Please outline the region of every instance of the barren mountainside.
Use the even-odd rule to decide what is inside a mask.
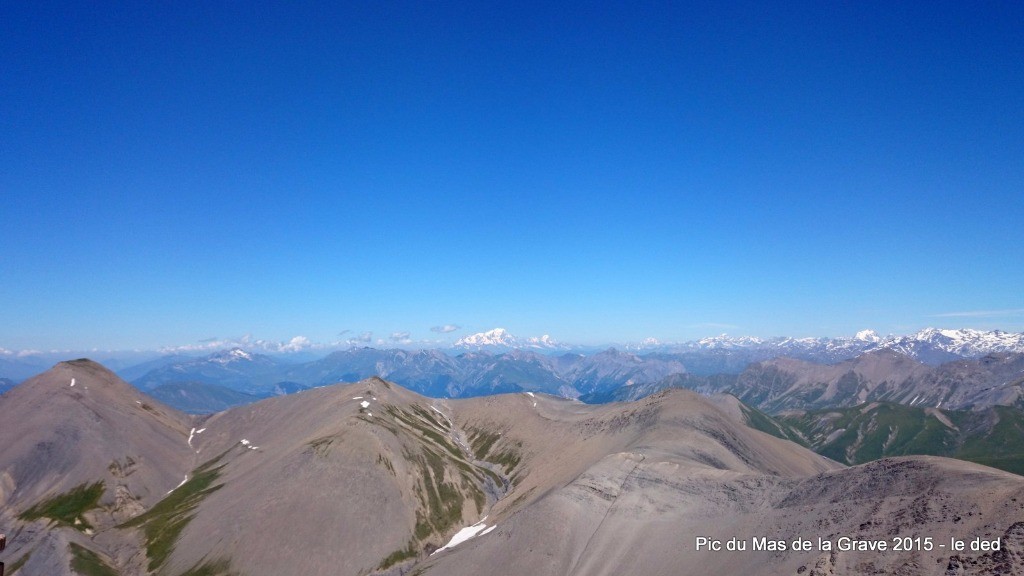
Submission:
[[[731,397],[706,398],[685,390],[668,390],[635,402],[593,405],[531,392],[455,400],[429,399],[379,378],[303,391],[201,417],[190,417],[159,406],[93,362],[63,363],[0,399],[0,417],[18,423],[21,437],[0,455],[5,500],[0,521],[10,540],[3,559],[22,574],[71,574],[88,561],[121,575],[420,574],[676,574],[698,569],[705,574],[1010,574],[1024,571],[1024,477],[956,460],[927,457],[889,459],[850,468],[746,425],[750,410]],[[695,538],[836,538],[841,535],[884,539],[917,533],[948,541],[949,536],[1003,538],[1004,552],[726,552],[695,550]]]

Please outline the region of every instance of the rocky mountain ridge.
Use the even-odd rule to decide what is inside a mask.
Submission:
[[[209,416],[187,416],[160,406],[97,364],[85,360],[63,363],[0,398],[0,419],[19,426],[19,441],[0,450],[3,496],[0,523],[11,537],[5,558],[23,574],[70,575],[83,558],[115,575],[212,576],[296,573],[318,575],[479,574],[483,567],[501,566],[504,574],[568,574],[673,573],[690,566],[707,574],[870,573],[944,574],[955,562],[972,566],[973,574],[1019,573],[1024,567],[1024,532],[1015,527],[1024,511],[1024,478],[962,461],[927,457],[890,459],[850,468],[748,426],[751,412],[733,397],[703,397],[685,390],[666,390],[632,403],[589,405],[544,394],[521,393],[456,400],[429,399],[379,378],[328,386],[264,400]],[[1001,538],[1007,553],[996,557],[983,552],[888,554],[856,551],[718,554],[694,548],[696,537],[751,540],[760,536],[886,539],[915,531],[944,541],[951,537]]]

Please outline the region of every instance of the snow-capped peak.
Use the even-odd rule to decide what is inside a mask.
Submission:
[[[724,334],[684,343],[670,344],[649,337],[638,344],[627,344],[624,349],[632,351],[664,350],[669,352],[713,350],[722,352],[737,351],[757,351],[759,356],[769,357],[773,355],[836,361],[857,356],[863,353],[888,349],[917,359],[922,362],[936,364],[960,357],[965,358],[979,357],[993,352],[1024,353],[1024,334],[999,331],[985,331],[974,329],[945,329],[927,328],[914,334],[902,336],[891,335],[883,336],[870,329],[862,330],[851,336],[833,338],[827,337],[772,337],[768,338],[745,336],[735,337]],[[506,351],[516,349],[529,349],[539,351],[569,350],[573,347],[556,341],[547,335],[525,338],[516,337],[503,328],[495,329],[470,335],[456,341],[453,347],[474,350]]]
[[[763,339],[756,337],[731,337],[726,334],[721,334],[720,336],[714,337],[707,337],[695,342],[698,348],[724,349],[739,348],[750,348],[757,347],[765,343]]]
[[[854,339],[859,341],[868,342],[879,342],[883,339],[873,330],[868,329],[857,332]]]
[[[1024,352],[1024,334],[1004,332],[999,330],[985,331],[967,328],[961,329],[946,329],[927,328],[903,339],[926,343],[934,347],[959,356],[978,356],[993,352]]]
[[[459,347],[471,347],[475,348],[486,347],[507,347],[511,348],[518,347],[521,343],[519,339],[511,334],[503,328],[496,328],[489,331],[474,334],[461,338],[455,342],[454,346]]]
[[[539,337],[531,337],[527,338],[527,347],[541,349],[567,349],[568,347],[550,337],[551,336],[546,334]]]
[[[231,348],[233,349],[218,352],[210,356],[210,360],[222,364],[226,364],[237,361],[253,361],[253,355],[240,348]]]
[[[671,348],[679,345],[675,344],[671,344],[663,342],[656,338],[652,337],[647,337],[637,343],[628,343],[623,346],[626,350],[642,352],[654,351],[654,350]]]

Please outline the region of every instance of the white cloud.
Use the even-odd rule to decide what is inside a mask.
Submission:
[[[159,349],[164,353],[212,352],[229,348],[242,348],[250,351],[276,353],[296,352],[309,349],[318,349],[327,348],[326,345],[315,343],[304,336],[296,336],[285,342],[266,340],[253,338],[249,333],[241,337],[221,339],[217,338],[207,338],[200,340],[196,343],[177,346],[170,346]]]
[[[461,326],[452,324],[446,324],[442,326],[434,326],[429,329],[433,332],[440,333],[448,333],[456,331],[462,328]]]
[[[394,332],[389,336],[389,340],[396,343],[411,343],[410,333],[406,331],[400,331],[398,332]]]
[[[281,351],[294,352],[314,347],[314,345],[306,336],[295,336],[286,344],[281,347]]]

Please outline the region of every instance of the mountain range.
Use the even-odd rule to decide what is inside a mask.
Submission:
[[[993,353],[979,358],[958,360],[937,366],[929,366],[889,349],[882,349],[834,364],[820,364],[789,358],[780,358],[752,364],[740,374],[711,376],[672,375],[661,381],[629,386],[625,385],[602,393],[583,396],[585,401],[594,402],[634,400],[666,388],[683,387],[706,393],[730,393],[749,405],[773,414],[789,410],[809,410],[854,406],[877,401],[924,407],[952,409],[981,409],[998,405],[1024,409],[1024,354]]]
[[[0,523],[8,534],[8,574],[290,575],[468,575],[497,570],[508,575],[623,574],[1019,574],[1024,568],[1024,477],[953,459],[923,456],[890,458],[850,467],[756,429],[758,413],[729,396],[704,397],[685,390],[665,390],[635,402],[592,405],[544,394],[520,393],[455,400],[430,399],[379,378],[331,385],[264,400],[207,416],[188,416],[158,403],[93,361],[62,362],[0,397],[0,422],[19,433],[0,446]],[[931,549],[908,552],[776,548],[798,539],[838,541],[842,537],[890,543],[901,537],[927,537],[945,545],[951,538],[1000,540],[1000,551]],[[745,553],[697,549],[697,541],[745,541]],[[770,539],[774,551],[749,549]]]
[[[682,343],[665,343],[651,338],[635,344],[617,346],[627,351],[642,354],[656,352],[674,354],[727,352],[760,360],[783,356],[819,362],[835,362],[873,351],[889,349],[914,358],[927,364],[935,365],[961,358],[972,358],[995,352],[1018,353],[1024,352],[1024,334],[993,330],[927,328],[910,335],[892,335],[882,336],[871,330],[862,330],[852,337],[816,338],[775,337],[771,338],[718,336]],[[556,342],[548,336],[520,338],[501,328],[460,338],[453,345],[454,349],[499,352],[517,349],[527,349],[544,352],[578,351],[586,353],[593,352],[595,348]]]
[[[542,392],[592,402],[635,400],[664,388],[683,387],[706,393],[725,392],[772,414],[787,409],[812,409],[833,406],[853,406],[870,400],[955,409],[1001,405],[1024,405],[1024,354],[998,353],[931,366],[887,347],[829,365],[785,357],[747,364],[738,374],[727,373],[706,375],[690,372],[686,356],[664,353],[642,355],[611,349],[589,355],[570,353],[555,356],[517,349],[505,353],[467,352],[455,356],[436,350],[415,350],[359,348],[334,353],[322,359],[302,364],[282,364],[270,357],[234,350],[170,363],[147,372],[132,383],[173,406],[193,412],[214,411],[253,400],[341,381],[354,381],[374,376],[385,377],[426,396],[458,398],[509,392]]]
[[[485,352],[496,354],[517,350],[526,350],[548,355],[559,355],[569,352],[586,355],[614,348],[641,355],[668,354],[685,363],[689,372],[697,374],[739,373],[750,363],[781,357],[788,357],[823,363],[833,363],[876,350],[893,349],[932,366],[960,358],[974,358],[995,352],[1024,353],[1024,334],[999,331],[927,328],[914,334],[881,336],[870,330],[864,330],[851,337],[823,338],[804,338],[782,337],[771,338],[718,336],[684,343],[662,343],[652,338],[633,344],[584,346],[559,342],[548,336],[520,338],[500,328],[459,338],[449,347],[436,344],[429,348],[455,356],[465,352]],[[189,346],[176,348],[169,355],[143,351],[103,352],[100,360],[132,382],[154,368],[168,364],[170,358],[183,362],[212,352],[236,349],[249,353],[268,356],[281,363],[294,364],[316,360],[331,352],[353,348],[352,344],[319,345],[299,336],[286,344],[255,340],[246,337],[233,344],[213,348]],[[0,348],[0,377],[20,381],[44,370],[54,362],[71,357],[72,352],[12,351]]]
[[[199,358],[180,359],[172,356],[162,365],[150,362],[152,369],[133,381],[136,386],[174,404],[174,397],[163,394],[169,384],[185,390],[187,383],[201,383],[207,395],[219,390],[219,395],[226,396],[228,391],[238,392],[258,398],[277,395],[283,390],[295,390],[344,381],[355,381],[375,376],[390,379],[422,394],[435,397],[466,397],[508,392],[533,391],[572,397],[604,390],[629,382],[658,381],[671,374],[685,372],[684,364],[672,358],[643,358],[633,354],[612,349],[589,355],[566,353],[557,357],[526,350],[512,350],[501,353],[482,351],[464,352],[455,356],[436,350],[418,350],[355,348],[333,353],[322,359],[299,364],[285,364],[271,357],[234,349]]]
[[[373,376],[385,377],[426,396],[455,398],[521,391],[541,392],[593,402],[635,399],[667,387],[684,387],[708,393],[728,392],[765,411],[854,405],[871,399],[952,408],[969,406],[1011,405],[1019,401],[1020,387],[1014,384],[1021,365],[1012,359],[1020,354],[1022,335],[971,330],[926,330],[910,337],[881,337],[867,330],[849,339],[802,339],[710,338],[669,351],[638,352],[613,348],[587,353],[521,348],[496,349],[497,343],[523,343],[506,331],[498,329],[467,338],[462,350],[349,348],[310,361],[295,362],[293,357],[271,356],[235,347],[199,357],[172,354],[117,370],[120,375],[168,405],[193,413],[213,412],[256,400],[341,381],[355,381]],[[0,392],[12,386],[15,379],[0,380]],[[928,363],[939,358],[955,358],[942,364]]]
[[[993,406],[980,410],[947,410],[882,402],[872,402],[848,408],[830,408],[807,411],[788,411],[776,416],[775,420],[783,429],[784,435],[810,447],[820,454],[847,464],[859,464],[890,456],[925,454],[949,456],[1024,474],[1024,411],[1008,406]]]

